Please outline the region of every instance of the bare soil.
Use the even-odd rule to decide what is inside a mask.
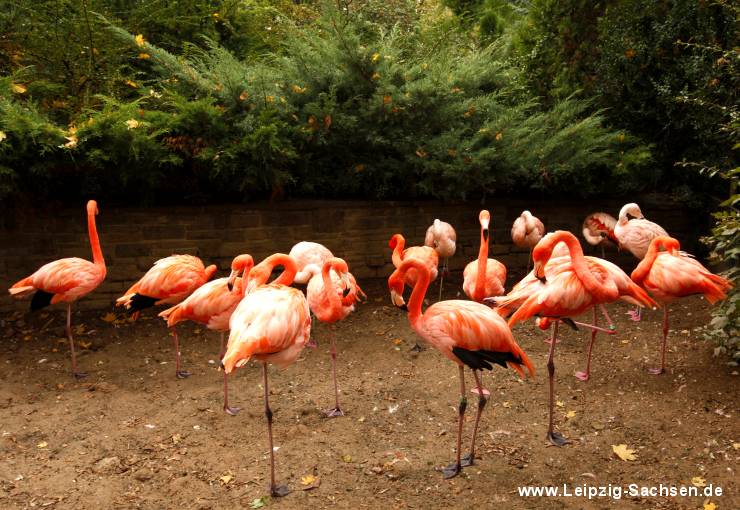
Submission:
[[[477,464],[449,482],[436,469],[453,460],[457,426],[458,368],[431,348],[419,354],[408,352],[416,339],[403,312],[390,307],[384,282],[362,282],[371,299],[336,328],[344,417],[328,420],[320,412],[334,403],[326,325],[316,324],[313,337],[320,343],[285,371],[270,369],[278,477],[294,490],[282,500],[264,498],[269,472],[260,367],[251,363],[231,378],[232,404],[244,408],[235,418],[222,412],[222,375],[217,366],[218,334],[191,323],[179,328],[185,368],[194,372],[188,380],[175,379],[173,348],[162,321],[152,311],[137,322],[102,320],[110,310],[73,314],[77,343],[86,346],[77,362],[91,375],[80,383],[71,378],[68,346],[64,337],[64,310],[56,307],[37,314],[12,314],[2,318],[2,353],[0,357],[0,508],[140,508],[144,509],[268,507],[283,508],[699,508],[712,502],[719,509],[740,508],[737,471],[740,454],[738,415],[738,370],[713,357],[713,344],[703,340],[700,328],[709,321],[709,304],[697,297],[673,304],[667,374],[652,377],[644,369],[658,364],[662,312],[647,312],[642,323],[630,322],[621,303],[610,307],[619,333],[597,340],[591,381],[583,383],[572,375],[584,366],[588,332],[565,329],[556,353],[557,428],[573,442],[564,448],[551,447],[545,440],[547,417],[546,333],[529,324],[516,326],[514,334],[539,371],[534,381],[522,381],[510,370],[497,369],[483,377],[492,399],[482,419]],[[634,497],[585,499],[574,497],[519,497],[517,486],[568,484],[571,490],[584,485],[692,486],[692,481],[723,489],[722,497]],[[626,444],[638,457],[624,462],[612,452],[612,445]],[[466,452],[477,403],[471,394],[464,439]],[[459,287],[449,282],[446,295],[453,298]]]

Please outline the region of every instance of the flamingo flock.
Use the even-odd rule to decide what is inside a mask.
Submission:
[[[535,317],[538,329],[551,329],[547,364],[549,385],[549,421],[546,439],[558,447],[569,443],[554,427],[555,375],[554,357],[560,324],[591,331],[586,368],[575,376],[584,382],[590,378],[592,352],[597,333],[613,335],[617,332],[605,306],[621,299],[638,307],[629,315],[639,321],[642,308],[664,308],[660,367],[649,371],[655,375],[665,372],[670,302],[682,297],[701,293],[711,304],[725,298],[731,282],[710,272],[692,256],[680,250],[680,243],[657,224],[645,219],[637,203],[623,206],[617,219],[604,212],[593,213],[583,220],[583,237],[590,245],[602,247],[602,258],[586,256],[576,236],[562,229],[547,234],[543,223],[527,210],[514,222],[511,233],[514,244],[528,248],[533,269],[506,294],[507,267],[488,255],[492,229],[489,210],[479,211],[480,239],[478,257],[464,268],[462,290],[469,299],[442,300],[442,283],[450,259],[456,252],[457,234],[451,225],[436,218],[427,231],[424,246],[408,246],[402,233],[394,233],[389,241],[394,269],[387,282],[392,304],[406,311],[411,328],[419,337],[458,366],[460,389],[455,461],[441,470],[445,479],[458,475],[463,468],[476,464],[475,446],[481,417],[491,393],[483,387],[483,371],[509,367],[522,377],[535,375],[534,365],[514,338],[513,325]],[[142,310],[158,305],[170,305],[158,315],[165,320],[174,340],[176,377],[182,379],[192,375],[181,367],[180,345],[176,325],[184,321],[195,321],[220,334],[220,364],[223,369],[223,410],[235,416],[240,408],[229,406],[228,375],[253,359],[261,363],[270,460],[270,496],[286,496],[290,489],[276,481],[273,416],[269,400],[268,363],[287,369],[307,347],[316,346],[311,337],[313,318],[328,325],[335,405],[324,413],[327,418],[344,416],[337,379],[337,353],[333,325],[347,317],[366,296],[351,273],[348,264],[321,244],[304,241],[295,244],[288,254],[274,253],[257,264],[250,254],[239,254],[232,260],[230,276],[211,280],[217,268],[191,255],[174,255],[159,260],[115,302],[137,319]],[[73,377],[80,379],[88,375],[78,370],[71,324],[71,304],[97,288],[105,280],[106,268],[96,228],[97,202],[89,200],[86,211],[93,262],[78,258],[65,258],[48,263],[8,289],[13,298],[31,297],[32,312],[51,304],[66,303],[66,331],[70,346]],[[478,403],[468,455],[462,456],[462,435],[467,401],[465,368],[471,371]],[[627,250],[641,261],[630,275],[604,258],[605,243]],[[438,301],[424,308],[428,287],[440,275]],[[590,324],[574,320],[589,309],[593,316]],[[271,274],[280,266],[283,272],[271,283]],[[605,318],[606,328],[598,324],[599,313]],[[406,286],[411,289],[408,302],[404,296]],[[297,288],[293,284],[305,285],[305,292]]]

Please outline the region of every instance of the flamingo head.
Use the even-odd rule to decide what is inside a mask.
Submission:
[[[488,241],[489,236],[489,232],[490,214],[488,210],[481,210],[479,214],[479,220],[481,227],[482,231],[482,235],[484,239],[484,241]]]
[[[87,214],[90,216],[99,214],[97,202],[94,200],[89,200],[86,207],[87,207]]]
[[[662,251],[671,253],[673,255],[678,255],[680,249],[680,245],[679,241],[674,238],[666,236],[658,236],[651,241],[650,248],[658,252]]]
[[[217,266],[212,264],[212,265],[207,266],[204,271],[205,275],[205,280],[208,281],[214,275],[217,270]]]
[[[629,220],[636,219],[644,219],[644,215],[643,215],[639,206],[635,203],[628,203],[623,206],[620,211],[619,218],[619,223],[623,225],[627,223]]]
[[[399,243],[404,241],[403,235],[399,234],[394,234],[390,239],[388,244],[389,248],[393,249],[397,248],[396,247]]]
[[[353,289],[349,276],[349,272],[347,262],[340,258],[334,257],[325,262],[325,269],[329,268],[335,272],[339,276],[342,287],[342,296],[347,297]]]
[[[242,254],[234,258],[231,265],[231,273],[227,282],[228,291],[232,291],[237,277],[242,276],[243,278],[248,275],[254,265],[253,257],[247,254]]]
[[[406,271],[405,269],[396,269],[392,275],[388,278],[388,286],[391,297],[391,301],[393,305],[404,310],[408,310],[403,297],[404,283],[404,279]]]

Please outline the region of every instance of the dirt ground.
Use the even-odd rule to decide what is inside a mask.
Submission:
[[[592,379],[584,384],[572,375],[583,367],[588,333],[565,329],[556,353],[557,426],[573,443],[559,450],[545,442],[547,418],[546,334],[529,323],[515,327],[515,336],[539,371],[534,381],[520,381],[511,370],[497,369],[483,379],[493,398],[482,419],[477,465],[448,482],[435,469],[453,460],[459,386],[456,366],[431,348],[417,355],[408,351],[416,339],[403,312],[390,307],[385,282],[362,282],[371,299],[336,328],[344,417],[329,420],[320,414],[333,400],[326,326],[316,325],[313,336],[320,344],[284,371],[270,369],[278,478],[294,490],[281,500],[264,498],[269,473],[260,366],[250,364],[231,378],[232,404],[244,408],[235,418],[222,412],[221,372],[217,368],[218,334],[191,324],[180,327],[184,367],[194,373],[188,380],[175,379],[172,344],[163,324],[151,312],[135,323],[112,319],[110,309],[73,315],[77,342],[87,347],[77,361],[90,377],[79,383],[71,377],[68,347],[63,337],[64,309],[55,307],[33,315],[16,313],[2,318],[0,368],[0,508],[146,508],[423,508],[740,508],[737,471],[740,452],[738,419],[738,370],[713,357],[713,346],[702,339],[700,327],[708,322],[708,303],[696,297],[673,304],[667,374],[655,377],[644,370],[658,362],[661,312],[648,312],[642,323],[628,321],[623,304],[610,306],[619,334],[597,340]],[[633,497],[588,499],[575,497],[519,497],[517,486],[568,484],[570,492],[583,485],[693,486],[692,482],[723,488],[722,497]],[[622,461],[611,448],[622,443],[636,452],[636,460]],[[477,400],[471,395],[464,441],[469,441]],[[446,285],[448,299],[459,289],[454,281]]]

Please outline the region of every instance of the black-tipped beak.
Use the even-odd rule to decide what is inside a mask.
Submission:
[[[546,276],[538,276],[535,274],[536,277],[539,281],[543,283],[547,283]]]
[[[230,293],[233,289],[233,282],[229,281],[228,283],[227,281],[227,287]]]
[[[401,305],[396,305],[399,309],[404,311],[408,311],[408,307],[406,303],[405,303]]]
[[[485,241],[487,242],[489,238],[489,230],[488,228],[484,228],[482,231],[482,233],[484,240]]]
[[[351,291],[349,287],[346,287],[343,291],[343,297],[347,297],[350,293]]]
[[[225,370],[225,366],[222,360],[221,362],[220,360],[219,365],[220,369]]]

